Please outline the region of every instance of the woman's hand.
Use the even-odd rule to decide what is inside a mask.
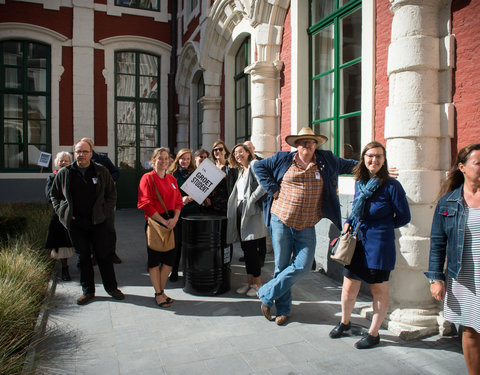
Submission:
[[[430,290],[433,297],[438,301],[442,301],[444,300],[445,292],[445,286],[443,282],[441,281],[434,281],[430,286]]]
[[[190,196],[185,196],[183,197],[182,198],[183,204],[185,205],[193,201],[193,198]]]
[[[397,179],[399,175],[399,171],[397,167],[390,167],[388,170],[390,177]]]
[[[175,218],[171,218],[165,221],[164,225],[169,229],[173,229],[176,226],[178,219],[174,217]]]
[[[343,227],[343,233],[346,233],[349,229],[351,225],[349,224],[351,223],[345,223]]]

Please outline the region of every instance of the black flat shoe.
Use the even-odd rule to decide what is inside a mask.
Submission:
[[[331,331],[329,334],[330,338],[338,338],[342,336],[344,332],[350,330],[351,326],[350,322],[346,325],[341,322],[339,322]]]
[[[61,275],[61,279],[64,281],[71,281],[71,277],[69,273],[69,270],[68,265],[67,267],[63,267],[62,270]]]
[[[375,337],[367,333],[364,337],[357,342],[355,344],[355,348],[360,349],[367,349],[372,347],[378,345],[380,341],[380,337],[379,335]]]

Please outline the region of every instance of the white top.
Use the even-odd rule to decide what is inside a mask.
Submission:
[[[237,181],[237,202],[240,202],[244,200],[245,196],[246,184],[247,182],[248,168],[244,169],[243,170],[243,175],[241,172],[240,174]]]

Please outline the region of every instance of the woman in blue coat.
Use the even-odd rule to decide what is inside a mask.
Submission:
[[[394,229],[405,225],[411,220],[410,212],[405,192],[400,183],[389,176],[386,158],[386,151],[383,145],[377,142],[371,142],[365,146],[362,152],[360,163],[354,168],[353,173],[356,181],[355,188],[355,195],[352,212],[344,227],[344,232],[350,227],[354,228],[361,219],[357,241],[357,245],[351,264],[345,267],[341,301],[342,307],[342,319],[330,333],[330,338],[340,338],[342,334],[350,329],[350,319],[362,281],[369,283],[373,299],[373,316],[369,330],[362,339],[355,344],[356,348],[363,349],[369,348],[378,344],[380,340],[378,331],[387,313],[389,300],[388,283],[390,272],[394,269],[396,257]]]

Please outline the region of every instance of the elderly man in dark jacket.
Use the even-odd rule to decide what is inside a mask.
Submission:
[[[80,141],[75,146],[76,161],[58,172],[52,186],[51,197],[52,203],[61,223],[66,227],[68,231],[79,260],[80,277],[83,293],[77,300],[77,304],[82,305],[87,303],[94,298],[95,293],[94,272],[90,254],[92,248],[96,257],[105,290],[114,298],[119,300],[124,299],[123,293],[118,289],[112,259],[114,248],[114,234],[108,227],[109,220],[113,220],[114,210],[116,202],[116,191],[114,182],[107,169],[99,164],[91,161],[92,149],[88,142]]]

